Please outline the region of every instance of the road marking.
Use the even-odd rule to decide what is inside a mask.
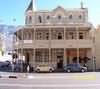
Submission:
[[[96,75],[79,75],[67,76],[34,76],[30,75],[26,77],[29,79],[53,79],[51,78],[56,79],[64,79],[62,78],[66,79],[70,79],[81,80],[96,80]]]
[[[62,87],[69,87],[73,88],[78,87],[85,87],[83,88],[88,87],[100,87],[100,84],[65,84],[67,85],[63,84],[62,85],[58,84],[34,84],[36,85],[31,84],[27,85],[23,84],[0,84],[0,86],[13,87],[28,87],[26,88],[35,87],[41,87],[39,88],[44,87],[50,87],[50,88],[54,87],[55,88],[60,87],[64,88]]]
[[[30,77],[38,79],[42,79],[47,78],[47,79],[54,78],[65,78],[63,79],[67,78],[71,78],[70,79],[73,77],[69,77],[59,76],[27,76],[27,78],[31,78]]]
[[[82,76],[73,76],[74,79],[83,80],[96,80],[96,75],[86,75]]]

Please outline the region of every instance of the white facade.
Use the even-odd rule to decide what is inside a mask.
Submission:
[[[18,30],[15,34],[15,43],[14,47],[16,52],[19,54],[23,54],[27,63],[32,65],[33,67],[38,65],[39,64],[43,63],[52,65],[56,68],[58,69],[62,67],[63,67],[64,64],[73,63],[75,62],[83,64],[86,63],[88,64],[88,61],[92,61],[92,56],[94,55],[93,48],[93,40],[90,34],[90,30],[94,28],[93,27],[92,24],[88,22],[88,12],[87,8],[69,9],[65,9],[60,6],[57,7],[57,8],[51,11],[35,11],[31,8],[28,8],[27,12],[26,10],[25,21],[25,26],[24,26]],[[93,69],[93,65],[92,64],[89,68],[89,69]]]

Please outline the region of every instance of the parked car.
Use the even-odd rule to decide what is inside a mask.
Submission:
[[[67,72],[86,72],[87,70],[87,68],[80,65],[81,64],[74,63],[72,64],[68,64],[64,66],[64,70]]]
[[[12,67],[11,62],[7,61],[3,61],[5,62],[0,62],[0,71],[5,72],[11,72],[12,71]]]
[[[53,67],[49,65],[46,65],[42,64],[44,65],[39,65],[35,68],[35,72],[53,72],[54,70],[54,68]]]

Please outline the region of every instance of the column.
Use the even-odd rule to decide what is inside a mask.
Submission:
[[[34,32],[33,41],[34,39],[33,46],[33,55],[34,53],[33,60],[33,66],[37,65],[34,63],[36,63],[35,60],[36,60],[35,57],[36,59],[35,55],[36,57],[35,52],[36,52],[35,49],[36,51],[35,46],[35,33],[36,35],[35,31],[36,33],[36,28],[34,26]]]
[[[21,39],[22,37],[21,46],[21,58],[23,61],[23,45],[24,47],[23,43],[24,45],[23,33],[24,32],[22,28],[21,31],[21,37],[22,35]]]
[[[18,44],[17,43],[16,52],[18,58],[19,52],[18,53],[19,48],[19,41],[20,43],[18,36],[18,31],[16,31],[16,40]]]
[[[64,62],[62,63],[67,64],[67,60],[66,49],[66,45],[65,43],[64,52]],[[64,26],[64,42],[66,42],[66,28]]]
[[[24,44],[23,34],[24,30],[23,32],[24,29],[21,29],[21,37],[22,35],[21,39],[22,37],[21,41],[22,39],[21,44],[22,42],[21,47],[21,60],[23,60],[23,45],[24,47],[23,42]],[[21,72],[23,72],[23,64],[21,67]]]
[[[77,63],[79,63],[79,48],[78,44],[79,38],[79,30],[77,26],[76,29],[77,39],[76,43],[77,41],[76,45],[77,43]]]
[[[51,57],[51,28],[49,28],[49,64],[52,64]]]
[[[92,54],[92,70],[95,71],[95,42],[93,41]]]

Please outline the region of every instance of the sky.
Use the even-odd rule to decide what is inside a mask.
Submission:
[[[100,23],[100,0],[40,0],[36,0],[36,9],[39,10],[52,10],[56,8],[56,7],[60,5],[61,6],[66,9],[69,8],[80,8],[80,2],[83,1],[84,5],[84,7],[87,7],[88,8],[88,12],[89,22],[91,22],[95,27],[99,25]],[[0,24],[13,25],[24,25],[25,17],[25,11],[29,4],[31,0],[0,0]]]

